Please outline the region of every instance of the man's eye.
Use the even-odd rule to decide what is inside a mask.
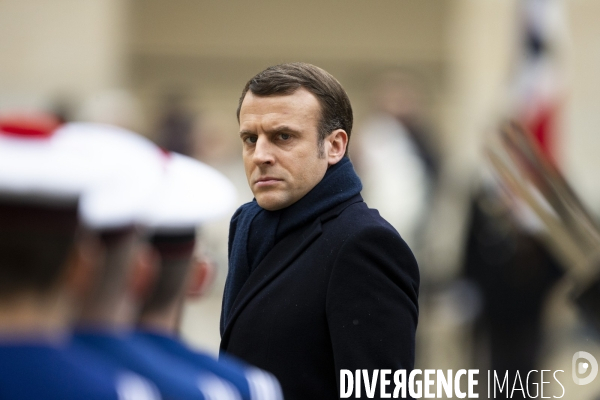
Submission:
[[[283,140],[288,140],[291,136],[291,135],[283,133],[278,135],[280,136],[279,137]]]
[[[244,138],[244,142],[246,142],[248,144],[255,144],[257,141],[257,137],[251,136]]]

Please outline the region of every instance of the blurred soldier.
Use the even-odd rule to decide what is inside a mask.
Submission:
[[[87,124],[70,124],[73,134],[79,137],[82,145],[80,151],[85,153],[89,147],[96,148],[112,139],[113,146],[106,146],[105,157],[111,160],[111,165],[129,165],[129,170],[138,168],[139,175],[138,180],[129,180],[129,185],[120,191],[120,199],[109,207],[105,201],[89,201],[83,209],[83,218],[99,235],[104,248],[104,254],[100,277],[90,291],[90,295],[84,304],[79,325],[74,336],[74,347],[89,349],[137,372],[153,381],[165,398],[188,399],[237,399],[241,397],[236,387],[204,367],[188,365],[139,335],[131,335],[140,308],[154,280],[155,258],[136,225],[149,217],[174,224],[178,223],[179,212],[189,193],[184,193],[182,198],[163,196],[163,191],[170,191],[172,185],[190,184],[190,188],[209,186],[215,181],[219,182],[218,190],[193,205],[204,216],[225,211],[229,204],[229,183],[212,169],[204,167],[201,175],[188,175],[186,170],[171,169],[173,158],[148,141],[132,133],[117,128]],[[132,196],[137,198],[149,176],[160,176],[154,192],[144,197],[147,204],[142,205],[131,200]],[[131,160],[127,151],[132,145],[141,146],[140,141],[146,148],[145,157],[138,156],[136,160]],[[159,210],[162,214],[156,216],[157,204],[163,205]]]
[[[168,153],[166,187],[155,200],[152,220],[150,224],[153,234],[151,238],[152,245],[160,255],[160,266],[156,283],[142,310],[138,336],[147,340],[199,371],[208,370],[236,387],[243,399],[281,399],[282,395],[278,384],[273,376],[256,368],[246,368],[236,361],[230,359],[217,361],[209,355],[192,350],[176,337],[181,313],[186,296],[190,292],[198,295],[209,278],[211,266],[205,261],[192,261],[196,238],[196,230],[199,224],[219,216],[231,206],[236,195],[232,185],[211,168],[199,162],[177,154]]]
[[[0,372],[0,399],[154,399],[156,395],[151,384],[140,377],[88,353],[65,350],[73,317],[87,289],[92,272],[92,260],[98,255],[92,239],[78,227],[78,205],[80,198],[92,190],[103,172],[95,162],[67,150],[68,146],[57,131],[58,123],[48,116],[24,115],[0,118]]]
[[[482,297],[482,310],[476,321],[474,328],[475,343],[481,346],[474,353],[479,363],[486,359],[487,365],[477,365],[482,369],[494,370],[502,377],[508,372],[510,382],[514,381],[517,373],[522,377],[530,371],[539,369],[540,354],[543,343],[542,316],[545,303],[551,291],[562,275],[562,271],[558,262],[542,244],[539,238],[543,226],[531,210],[497,186],[486,184],[472,197],[464,262],[465,275],[477,285]],[[534,391],[536,383],[533,379],[525,382]],[[511,398],[521,398],[525,393],[517,393]]]
[[[84,349],[136,372],[155,383],[163,397],[177,399],[235,399],[235,393],[223,382],[212,375],[202,374],[135,338],[131,334],[143,298],[152,283],[154,268],[154,257],[149,247],[144,243],[141,229],[137,226],[144,218],[147,203],[161,186],[164,175],[164,157],[161,151],[149,141],[131,132],[119,128],[93,124],[67,124],[63,129],[83,157],[95,159],[100,147],[108,168],[115,168],[127,173],[126,179],[121,179],[117,198],[105,196],[91,197],[82,207],[82,219],[99,236],[102,246],[102,257],[98,258],[100,266],[98,277],[91,286],[83,305],[77,328],[73,337],[73,349]]]
[[[157,133],[157,139],[159,144],[167,150],[189,156],[193,156],[195,149],[195,144],[193,139],[194,115],[186,109],[183,95],[174,93],[169,95],[165,96],[162,109],[163,115],[158,124]]]
[[[424,118],[424,95],[416,80],[406,73],[390,73],[383,76],[374,91],[374,112],[361,127],[357,145],[354,149],[356,157],[356,165],[364,186],[363,195],[368,204],[379,211],[383,217],[395,227],[419,258],[419,253],[424,245],[423,236],[429,214],[430,215],[440,170],[441,159]]]

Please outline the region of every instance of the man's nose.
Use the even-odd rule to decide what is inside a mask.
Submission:
[[[268,139],[264,137],[259,137],[256,142],[253,156],[253,160],[256,165],[265,165],[263,164],[271,165],[275,162],[272,145]]]

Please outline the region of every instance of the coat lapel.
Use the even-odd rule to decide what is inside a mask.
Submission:
[[[347,207],[352,204],[363,201],[361,195],[357,195],[340,204],[324,214],[313,223],[304,228],[296,230],[277,243],[274,247],[259,264],[242,287],[233,304],[230,317],[226,324],[222,337],[221,344],[221,349],[226,349],[231,329],[237,318],[249,302],[304,251],[311,243],[319,237],[322,231],[322,223],[337,216]]]
[[[301,254],[321,233],[321,220],[317,219],[314,223],[304,228],[291,233],[274,246],[274,247],[259,264],[242,287],[234,302],[231,312],[231,316],[227,322],[223,335],[222,343],[224,343],[230,329],[236,319],[249,301],[267,285]]]

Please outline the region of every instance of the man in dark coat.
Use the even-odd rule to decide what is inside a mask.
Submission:
[[[225,289],[221,319],[221,350],[273,373],[280,381],[286,399],[334,399],[353,388],[352,398],[366,395],[364,377],[368,376],[368,386],[373,383],[375,370],[412,370],[414,362],[415,334],[418,316],[418,267],[411,251],[396,231],[374,210],[369,209],[360,196],[362,186],[347,156],[347,148],[353,120],[350,102],[344,90],[335,78],[320,68],[305,63],[293,63],[270,67],[250,80],[243,90],[238,109],[244,163],[248,182],[256,199],[239,208],[232,218],[229,239],[229,271]],[[388,374],[389,387],[376,380],[375,399],[392,393],[395,384]],[[342,369],[351,371],[355,386],[340,378]]]

